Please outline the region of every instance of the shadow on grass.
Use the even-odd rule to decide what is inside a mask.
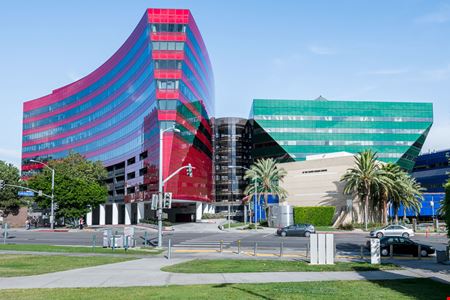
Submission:
[[[270,298],[262,294],[254,292],[254,291],[243,288],[238,286],[238,285],[228,283],[225,283],[221,284],[212,286],[215,288],[227,288],[229,287],[233,289],[241,291],[248,294],[259,298],[268,300],[272,300],[274,298]]]

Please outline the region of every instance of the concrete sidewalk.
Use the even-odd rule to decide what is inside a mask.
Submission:
[[[407,270],[348,272],[271,272],[249,273],[231,273],[197,274],[168,273],[160,270],[161,267],[186,261],[193,258],[177,258],[170,260],[159,257],[154,257],[119,263],[86,268],[33,276],[1,278],[0,283],[0,289],[39,288],[98,287],[156,286],[177,285],[206,284],[247,283],[292,282],[347,280],[389,280],[430,277],[424,274]]]

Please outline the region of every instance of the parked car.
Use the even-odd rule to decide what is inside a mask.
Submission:
[[[408,237],[414,236],[414,231],[411,229],[401,225],[389,225],[385,227],[380,229],[374,230],[370,232],[370,236],[373,237],[381,238],[385,236],[401,236],[405,238],[410,238]]]
[[[309,224],[295,224],[293,225],[288,226],[281,228],[280,227],[277,231],[277,235],[284,237],[287,236],[300,236],[309,237],[311,233],[315,233],[315,229],[313,225]]]
[[[384,237],[380,239],[380,252],[382,256],[386,256],[390,255],[390,245],[394,246],[393,247],[393,254],[404,254],[408,255],[418,256],[418,250],[419,244],[421,248],[420,254],[423,258],[429,255],[435,253],[435,249],[431,246],[423,244],[418,243],[407,238],[399,237]],[[367,247],[370,247],[370,241],[367,242]]]

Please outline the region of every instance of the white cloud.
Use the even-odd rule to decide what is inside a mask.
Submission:
[[[450,5],[445,5],[447,6],[444,6],[439,10],[438,11],[423,15],[415,19],[416,24],[417,23],[445,23],[449,21],[450,21]]]
[[[375,75],[398,75],[407,73],[410,70],[406,69],[381,69],[379,70],[364,72],[360,74]]]
[[[0,148],[0,160],[3,160],[9,163],[11,163],[17,166],[18,167],[20,167],[21,153],[21,151],[16,149],[12,149]]]
[[[336,54],[336,51],[334,49],[327,47],[320,46],[314,45],[310,45],[308,48],[308,50],[314,54],[319,55],[331,55]]]
[[[422,149],[422,152],[434,151],[446,149],[450,149],[450,143],[448,138],[450,130],[450,122],[442,123],[439,124],[435,121],[426,140],[425,144]]]
[[[437,81],[441,81],[450,78],[450,64],[447,65],[447,66],[440,68],[439,68],[428,70],[423,71],[422,73],[426,80]]]

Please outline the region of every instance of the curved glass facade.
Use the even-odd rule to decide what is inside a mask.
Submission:
[[[254,131],[254,157],[281,157],[287,161],[298,160],[303,160],[309,155],[344,151],[352,153],[356,153],[369,148],[376,151],[381,161],[397,163],[407,170],[412,170],[414,162],[422,147],[433,121],[432,103],[386,102],[364,101],[294,100],[280,100],[254,99],[251,114]]]
[[[180,133],[168,132],[163,135],[163,177],[167,176],[183,165],[190,163],[196,168],[192,178],[182,171],[165,185],[166,190],[172,192],[174,199],[202,201],[212,201],[212,130],[210,118],[214,113],[214,80],[211,65],[205,45],[190,11],[181,9],[148,9],[130,36],[117,52],[100,67],[82,79],[54,91],[49,95],[24,103],[23,126],[22,174],[26,179],[42,166],[31,162],[30,159],[45,161],[64,157],[71,151],[79,152],[89,159],[102,161],[109,172],[108,185],[111,202],[132,202],[151,199],[151,194],[158,190],[157,184],[159,160],[159,130],[176,125]]]

